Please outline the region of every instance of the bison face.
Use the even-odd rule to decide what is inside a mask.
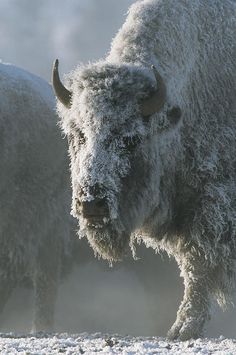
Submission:
[[[128,246],[131,233],[142,227],[153,212],[158,207],[159,195],[159,187],[161,172],[161,163],[159,157],[159,148],[157,135],[153,134],[153,128],[148,118],[147,106],[143,105],[145,113],[139,108],[144,97],[151,101],[156,93],[156,87],[155,77],[151,71],[125,65],[120,66],[101,63],[77,71],[72,74],[67,98],[71,100],[70,105],[58,105],[59,113],[62,118],[61,125],[68,138],[71,163],[71,172],[73,195],[72,214],[79,219],[80,235],[86,236],[94,251],[105,259],[116,260],[121,258]]]

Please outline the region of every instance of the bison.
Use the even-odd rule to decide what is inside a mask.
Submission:
[[[236,3],[232,0],[141,0],[131,6],[127,19],[113,41],[110,52],[105,59],[86,65],[81,65],[67,77],[66,87],[61,83],[58,72],[58,60],[54,64],[53,83],[58,102],[58,112],[61,118],[61,127],[68,138],[73,195],[72,200],[72,214],[79,219],[80,237],[86,236],[95,253],[102,258],[114,261],[122,259],[129,247],[135,252],[135,241],[142,242],[158,251],[163,250],[176,259],[184,281],[184,297],[178,311],[176,320],[168,333],[169,338],[184,340],[201,336],[206,322],[210,316],[210,301],[214,296],[222,308],[229,303],[235,274],[236,246],[236,48]]]
[[[62,270],[70,261],[70,249],[72,245],[72,223],[70,215],[70,204],[71,194],[66,149],[56,126],[57,118],[55,111],[55,101],[51,87],[48,83],[36,76],[12,65],[0,63],[0,153],[0,246],[0,313],[16,287],[24,285],[33,286],[34,292],[34,309],[33,330],[38,331],[53,329],[54,308],[57,294],[58,282],[62,274]]]

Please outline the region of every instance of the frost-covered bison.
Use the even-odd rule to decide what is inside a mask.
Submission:
[[[61,262],[66,260],[66,254],[70,246],[70,234],[71,222],[69,217],[70,195],[70,188],[65,147],[56,126],[57,120],[54,110],[54,100],[51,88],[45,81],[23,70],[10,65],[0,63],[0,311],[2,311],[14,288],[25,283],[33,282],[35,293],[35,312],[33,326],[34,330],[42,330],[51,329],[53,325],[53,316],[58,284],[58,278],[61,273]]]
[[[236,246],[236,48],[236,2],[228,0],[142,0],[131,6],[127,20],[114,40],[109,54],[106,59],[77,69],[67,79],[67,90],[60,81],[58,74],[58,61],[55,62],[53,79],[55,92],[59,100],[58,111],[61,118],[61,125],[69,141],[73,195],[72,214],[79,219],[81,237],[85,235],[97,255],[112,261],[121,259],[128,246],[138,239],[156,250],[163,249],[175,258],[180,268],[185,287],[184,297],[177,314],[177,318],[168,335],[173,339],[178,338],[183,340],[201,335],[205,321],[209,318],[209,302],[212,294],[221,306],[227,304],[235,272]]]

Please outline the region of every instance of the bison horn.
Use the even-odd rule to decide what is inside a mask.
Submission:
[[[53,66],[52,77],[52,82],[55,93],[55,94],[58,99],[65,107],[70,108],[71,104],[71,100],[72,94],[70,91],[65,88],[60,79],[58,71],[58,67],[59,63],[58,59],[56,59]]]
[[[141,112],[144,117],[150,116],[155,113],[159,112],[164,105],[164,104],[166,100],[166,88],[163,80],[161,76],[153,65],[152,68],[154,72],[156,80],[158,84],[158,88],[152,96],[145,100],[141,103]]]

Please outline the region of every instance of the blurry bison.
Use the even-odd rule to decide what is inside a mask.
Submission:
[[[35,304],[34,313],[33,330],[52,330],[53,324],[54,308],[57,294],[58,280],[61,273],[61,267],[66,261],[69,255],[71,222],[69,213],[70,199],[70,190],[67,158],[64,144],[56,127],[57,119],[54,110],[54,99],[51,88],[48,83],[32,74],[11,65],[0,63],[0,185],[0,311],[2,311],[14,288],[30,280],[33,284],[35,294],[34,299]]]

